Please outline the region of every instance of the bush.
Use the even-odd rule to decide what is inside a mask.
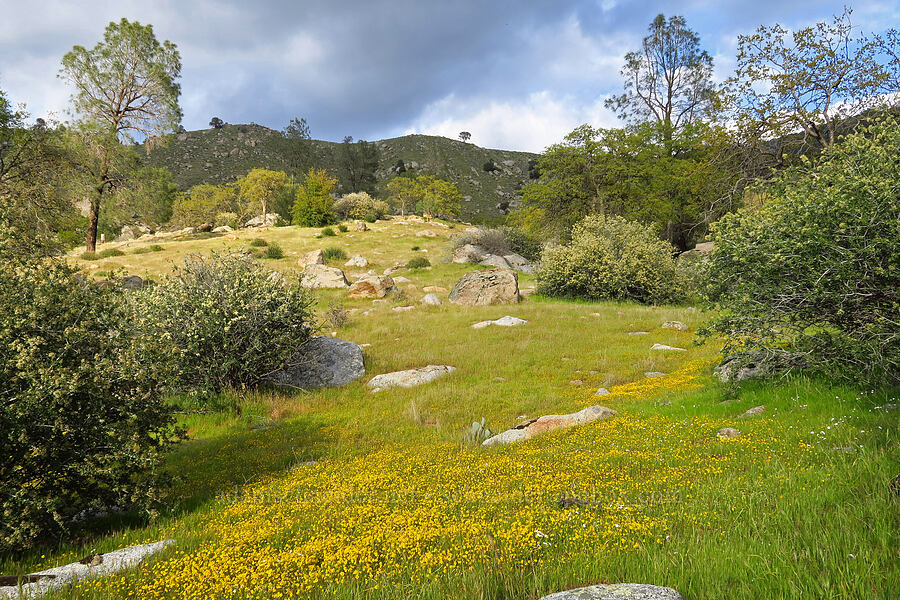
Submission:
[[[227,226],[233,229],[238,229],[240,225],[239,214],[232,212],[220,212],[215,216],[214,223],[214,227]]]
[[[338,226],[338,230],[341,232],[346,232],[348,231],[348,227],[347,226],[343,224],[339,224]]]
[[[105,258],[116,257],[126,255],[123,251],[116,248],[107,248],[97,253],[97,258]]]
[[[335,236],[337,235],[333,229],[329,227],[325,227],[327,228],[322,229],[321,233],[326,236]]]
[[[416,257],[408,261],[405,265],[407,269],[417,269],[424,268],[432,266],[430,262],[427,258],[422,257]]]
[[[200,401],[227,388],[240,388],[257,384],[264,375],[276,369],[309,338],[312,329],[309,325],[313,298],[297,281],[288,281],[257,264],[247,254],[214,254],[208,257],[191,256],[168,278],[153,287],[135,294],[135,317],[144,336],[147,358],[160,366],[161,377],[172,391],[180,392]]]
[[[80,260],[92,261],[100,259],[96,252],[85,252],[79,255]]]
[[[900,206],[896,188],[900,177],[900,122],[894,117],[881,120],[845,137],[841,143],[824,152],[818,164],[790,169],[780,174],[764,189],[769,201],[757,210],[744,210],[721,219],[713,228],[714,249],[710,256],[708,291],[724,314],[711,328],[725,337],[724,354],[758,350],[770,355],[801,354],[809,368],[877,383],[900,383],[900,338],[897,334],[897,316],[900,303]]]
[[[323,257],[327,260],[346,260],[348,257],[346,252],[342,249],[338,247],[328,247],[323,250]]]
[[[659,303],[670,302],[681,298],[671,244],[659,239],[651,228],[619,217],[606,217],[595,215],[587,217],[574,226],[570,244],[544,250],[541,268],[537,276],[539,293],[550,296],[564,296],[594,300],[605,299],[629,299],[644,303]]]
[[[373,222],[384,217],[389,211],[389,206],[386,202],[374,199],[365,192],[358,192],[345,195],[334,204],[334,209],[339,218],[347,219],[362,220],[369,222]]]
[[[265,247],[269,245],[267,241],[265,239],[261,238],[256,238],[251,241],[249,245],[252,247]]]
[[[411,248],[412,251],[419,251],[420,249],[420,247],[416,245]]]
[[[267,259],[280,259],[284,257],[284,253],[282,248],[276,243],[272,243],[268,245],[263,253],[263,257]]]
[[[0,375],[3,399],[0,403],[0,446],[4,449],[0,466],[0,550],[14,550],[75,533],[73,519],[80,511],[118,508],[152,510],[164,482],[159,471],[163,455],[178,437],[172,416],[157,393],[148,372],[142,368],[133,342],[135,335],[116,287],[89,284],[72,268],[59,261],[49,259],[16,261],[0,254]]]
[[[505,226],[497,228],[480,227],[475,230],[465,232],[453,237],[452,243],[454,248],[469,244],[480,246],[492,254],[503,256],[513,253],[518,254],[529,260],[539,260],[542,249],[542,244],[538,238],[518,228]]]
[[[499,228],[503,233],[508,248],[514,253],[518,254],[531,261],[540,261],[543,245],[539,238],[519,228],[506,226]]]

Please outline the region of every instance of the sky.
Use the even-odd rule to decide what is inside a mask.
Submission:
[[[357,0],[83,0],[4,0],[0,16],[0,88],[14,104],[24,103],[32,117],[68,118],[70,88],[57,76],[62,56],[75,45],[95,46],[109,22],[123,18],[152,25],[157,38],[173,41],[181,52],[183,125],[190,130],[206,128],[214,115],[230,123],[257,123],[280,131],[294,116],[307,118],[313,138],[340,141],[346,135],[373,141],[417,132],[456,138],[460,131],[471,131],[471,142],[483,147],[540,152],[583,123],[609,128],[620,124],[603,100],[622,91],[620,71],[625,53],[638,48],[650,22],[658,13],[684,16],[714,60],[716,78],[725,79],[734,69],[738,35],[752,33],[758,26],[778,23],[793,30],[841,13],[846,0],[683,0],[660,2],[637,0]],[[900,25],[900,1],[871,1],[854,5],[853,23],[868,34]]]

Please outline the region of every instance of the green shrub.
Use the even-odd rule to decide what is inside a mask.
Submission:
[[[348,227],[344,224],[343,223],[338,225],[338,230],[341,232],[346,232],[348,231]]]
[[[130,254],[139,255],[153,252],[150,248],[145,246],[146,247],[141,247],[134,249]]]
[[[238,214],[233,212],[221,212],[216,215],[214,222],[214,227],[227,226],[236,229],[240,227],[240,220]]]
[[[543,247],[541,240],[536,236],[518,227],[503,226],[499,228],[503,233],[506,244],[511,251],[531,261],[536,261],[540,260]]]
[[[389,211],[389,206],[386,202],[374,199],[366,192],[358,192],[345,195],[334,204],[334,209],[339,218],[347,219],[362,220],[369,222],[373,222],[384,217]]]
[[[156,244],[154,244],[147,247],[152,251],[155,252],[163,251],[164,250],[163,246]]]
[[[342,248],[336,247],[328,247],[323,250],[323,257],[327,260],[346,260],[348,257],[346,252]]]
[[[321,233],[326,236],[335,236],[337,235],[333,229],[329,227],[325,227],[327,228],[322,229]]]
[[[261,238],[256,238],[251,241],[249,245],[252,247],[265,247],[269,245],[269,244],[265,239]]]
[[[425,268],[431,266],[430,262],[427,258],[421,257],[416,257],[408,261],[405,265],[407,269],[416,269]]]
[[[154,510],[154,501],[164,488],[159,469],[164,454],[177,436],[173,418],[160,398],[134,344],[135,332],[123,307],[121,291],[115,287],[90,284],[63,262],[49,259],[17,261],[3,255],[0,248],[0,397],[0,447],[4,448],[0,468],[0,550],[14,550],[77,533],[73,519],[81,510],[107,510],[115,506],[127,509]]]
[[[313,298],[297,281],[288,281],[257,264],[247,254],[213,254],[209,256],[190,256],[167,279],[134,295],[135,320],[144,334],[145,354],[160,370],[160,376],[170,390],[195,398],[202,405],[202,400],[229,387],[240,388],[257,384],[263,376],[282,365],[310,336]]]
[[[412,251],[419,251],[420,249],[420,247],[416,245],[411,248]]]
[[[675,263],[672,257],[673,247],[667,242],[660,240],[651,228],[616,216],[608,217],[595,215],[587,217],[574,226],[570,244],[544,250],[542,264],[537,276],[539,292],[545,295],[572,297],[594,300],[605,299],[629,299],[644,303],[663,303],[678,300],[682,295],[678,285]]]
[[[85,260],[90,261],[98,260],[100,258],[96,252],[84,252],[78,256],[81,260]]]
[[[263,257],[267,259],[280,259],[284,257],[284,253],[282,248],[278,244],[273,242],[267,246],[263,253]]]
[[[724,354],[758,350],[775,357],[788,353],[799,354],[809,368],[876,383],[900,384],[900,338],[897,334],[900,299],[900,213],[897,183],[900,179],[900,120],[892,116],[858,130],[824,153],[817,164],[789,169],[778,175],[764,190],[769,202],[756,210],[745,210],[723,217],[713,228],[714,249],[710,255],[708,292],[723,312],[711,329],[725,337]]]
[[[98,258],[105,258],[116,257],[126,255],[123,251],[116,248],[108,248],[101,251],[97,254]]]

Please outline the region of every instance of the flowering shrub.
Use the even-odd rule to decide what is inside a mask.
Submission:
[[[345,195],[334,204],[334,209],[339,218],[347,219],[362,220],[373,222],[384,217],[389,211],[389,206],[386,202],[374,199],[365,192],[359,192]]]
[[[229,387],[242,387],[255,385],[267,374],[279,368],[310,336],[313,297],[296,282],[260,267],[246,254],[214,254],[208,257],[189,256],[170,278],[134,296],[135,319],[142,331],[146,355],[160,368],[160,376],[171,389],[201,398]]]
[[[657,237],[651,228],[618,216],[608,217],[593,215],[585,218],[573,227],[572,240],[569,244],[549,249],[543,253],[541,269],[538,274],[538,292],[551,296],[566,296],[590,299],[629,299],[644,303],[662,303],[674,301],[681,297],[672,246]]]

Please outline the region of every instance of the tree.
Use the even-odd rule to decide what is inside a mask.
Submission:
[[[455,218],[459,216],[463,197],[458,188],[450,182],[428,175],[423,175],[416,178],[416,182],[421,190],[421,198],[417,204],[417,209],[420,213],[449,218]]]
[[[220,118],[218,116],[214,116],[209,123],[210,126],[215,129],[221,129],[225,126],[225,122]]]
[[[370,194],[375,194],[376,172],[379,162],[379,152],[377,146],[373,143],[362,140],[352,143],[352,136],[346,136],[340,148],[339,171],[342,193],[349,193],[365,191]]]
[[[227,185],[217,186],[209,184],[199,184],[194,186],[185,194],[180,194],[176,197],[173,208],[172,222],[185,226],[197,226],[203,224],[216,222],[216,217],[221,213],[237,213],[237,188],[233,185]]]
[[[288,144],[288,162],[292,173],[296,173],[302,171],[308,164],[312,162],[312,150],[310,142],[311,138],[309,126],[305,118],[293,118],[281,133]]]
[[[459,139],[465,143],[470,139],[471,139],[471,133],[466,131],[463,131],[459,133]]]
[[[151,26],[129,21],[123,18],[119,23],[111,22],[105,30],[104,39],[89,50],[77,45],[63,57],[60,76],[76,88],[71,101],[82,126],[82,131],[94,139],[90,147],[98,159],[90,202],[87,251],[95,251],[98,221],[104,195],[116,182],[111,155],[119,151],[115,146],[136,136],[151,140],[159,138],[165,132],[174,130],[182,117],[178,102],[180,87],[176,82],[181,70],[180,56],[174,44],[168,41],[158,43]]]
[[[337,179],[332,176],[324,169],[310,169],[306,175],[303,183],[298,187],[295,198],[292,223],[299,226],[314,227],[327,225],[333,222],[334,218],[331,194],[337,184]]]
[[[644,38],[641,50],[627,53],[621,73],[625,80],[625,93],[607,100],[605,104],[622,118],[632,122],[652,121],[662,125],[666,140],[681,127],[710,115],[716,107],[716,91],[712,81],[712,58],[701,48],[698,35],[688,28],[684,17],[676,16],[667,19],[660,13],[649,26],[649,35]]]
[[[413,179],[409,177],[398,177],[391,180],[387,186],[391,201],[400,211],[401,216],[405,216],[406,212],[415,206],[420,198],[420,185]]]
[[[110,235],[117,235],[123,225],[137,221],[144,224],[157,227],[168,222],[172,216],[178,188],[170,171],[165,168],[143,167],[131,172],[126,183],[116,190],[109,200],[108,205],[100,217],[99,230]]]
[[[255,214],[267,215],[269,205],[275,201],[287,183],[287,176],[284,172],[258,168],[254,168],[244,177],[237,180],[236,185],[239,191],[239,195],[242,211],[245,215]]]
[[[802,146],[812,142],[820,148],[833,146],[843,123],[870,110],[898,103],[897,91],[900,87],[900,43],[897,30],[889,30],[885,36],[854,34],[851,20],[852,10],[846,7],[841,15],[835,15],[831,22],[823,22],[792,32],[779,25],[759,27],[754,34],[739,37],[736,74],[729,82],[738,111],[738,119],[750,139],[761,140],[769,153],[776,153],[776,161],[782,162],[784,136],[802,131]]]

